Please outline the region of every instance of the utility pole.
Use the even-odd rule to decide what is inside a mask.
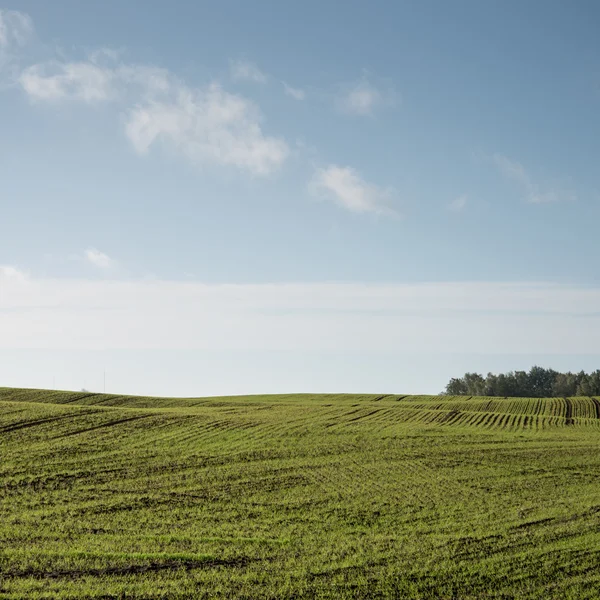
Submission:
[[[106,372],[104,369],[103,376],[103,392],[106,393]]]

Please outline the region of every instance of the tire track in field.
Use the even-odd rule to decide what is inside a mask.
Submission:
[[[367,498],[374,499],[378,497],[399,505],[422,507],[427,505],[429,510],[433,510],[443,496],[454,495],[467,499],[481,494],[470,487],[446,477],[441,477],[436,469],[427,465],[423,460],[417,457],[405,456],[390,462],[383,459],[378,463],[366,464],[357,457],[360,447],[356,445],[347,444],[343,449],[345,461],[327,468],[310,470],[310,475],[316,485],[324,488],[341,500],[349,495],[362,494]],[[328,477],[324,474],[323,469],[332,474]]]
[[[360,447],[355,444],[346,443],[342,445],[341,451],[344,457],[343,461],[328,466],[324,465],[320,468],[311,469],[309,474],[316,485],[341,498],[357,489],[367,495],[379,495],[386,498],[391,498],[399,502],[406,502],[407,495],[420,502],[424,500],[424,486],[417,486],[418,491],[404,489],[400,496],[397,489],[390,489],[390,485],[384,476],[384,471],[380,472],[366,465],[356,458],[356,453],[360,451]],[[405,411],[397,412],[393,407],[370,410],[366,406],[358,409],[344,412],[339,414],[336,422],[324,424],[325,433],[335,426],[335,435],[343,435],[346,426],[351,425],[349,433],[353,430],[352,425],[365,424],[370,431],[394,427],[400,419],[391,420],[389,416],[398,416],[405,422]],[[415,473],[415,466],[404,467],[404,479],[409,479],[411,474]],[[432,503],[432,498],[428,497],[428,503]]]
[[[26,569],[4,572],[5,576],[11,578],[27,578],[51,580],[56,579],[64,579],[68,581],[79,578],[101,578],[115,576],[124,576],[140,574],[154,573],[167,570],[173,572],[183,570],[188,571],[196,569],[235,568],[245,568],[249,563],[260,559],[242,556],[237,558],[221,559],[210,557],[196,559],[184,557],[149,561],[144,563],[124,565],[117,565],[95,568],[91,567],[75,569],[44,570],[32,567]]]
[[[600,401],[595,398],[577,399],[568,398],[544,399],[537,398],[533,399],[516,399],[509,401],[491,399],[484,403],[468,405],[463,402],[436,402],[429,405],[422,402],[412,404],[413,412],[404,412],[402,416],[405,422],[429,423],[452,427],[482,427],[488,430],[499,429],[508,431],[545,429],[551,427],[575,426],[575,424],[594,427],[600,425],[591,420],[600,421]],[[489,418],[482,417],[478,419],[473,416],[477,414],[486,415],[486,410]]]
[[[53,437],[53,439],[59,439],[78,435],[99,430],[104,428],[108,428],[113,426],[149,418],[157,416],[153,414],[147,414],[145,415],[141,415],[123,418],[107,422],[82,429],[61,434]]]
[[[574,424],[573,419],[573,405],[571,400],[565,397],[564,399],[565,403],[565,420],[564,422],[566,426],[570,426]]]
[[[55,422],[69,420],[73,420],[74,417],[85,415],[95,414],[101,411],[91,410],[93,411],[80,412],[75,415],[69,414],[58,416],[47,417],[42,419],[37,419],[32,421],[20,422],[13,424],[0,427],[0,433],[6,433],[19,430]]]
[[[600,402],[596,397],[592,397],[591,399],[594,405],[595,411],[595,418],[599,420],[600,420]]]
[[[318,487],[323,488],[340,501],[353,497],[373,501],[380,497],[384,501],[408,507],[426,505],[431,509],[435,504],[435,499],[428,491],[428,487],[414,481],[419,469],[409,460],[402,461],[402,470],[395,469],[392,482],[384,477],[384,471],[377,471],[358,460],[348,456],[351,450],[347,449],[345,461],[309,470],[308,475]],[[400,483],[405,484],[400,487]]]
[[[339,407],[332,410],[329,406],[327,410],[319,410],[317,414],[312,410],[304,410],[302,415],[286,419],[284,415],[265,413],[261,421],[256,419],[262,414],[253,413],[233,414],[234,418],[225,415],[217,417],[212,413],[209,420],[203,420],[202,414],[194,415],[197,424],[191,423],[187,425],[184,431],[175,431],[168,435],[161,438],[161,444],[169,442],[176,444],[186,442],[203,446],[217,441],[224,435],[237,437],[227,443],[230,450],[253,443],[259,443],[264,439],[279,439],[296,435],[304,431],[308,432],[316,427],[322,426],[322,421],[332,416],[339,417]]]

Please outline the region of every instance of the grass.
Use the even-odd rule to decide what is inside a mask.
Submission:
[[[170,399],[0,388],[0,598],[273,598],[600,598],[600,401],[591,398],[529,399],[351,395],[302,395],[192,399]]]

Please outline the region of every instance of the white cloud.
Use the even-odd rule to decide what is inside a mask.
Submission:
[[[344,208],[356,213],[371,212],[383,214],[397,214],[387,205],[391,197],[391,191],[364,181],[356,170],[350,167],[343,167],[336,165],[331,165],[317,170],[310,185],[310,189],[314,193],[325,196]]]
[[[108,100],[115,95],[115,72],[111,69],[100,67],[90,62],[58,63],[58,62],[30,66],[22,72],[19,81],[25,91],[32,99],[44,101],[55,101],[69,98],[91,103]]]
[[[0,9],[0,49],[6,49],[12,46],[24,46],[30,38],[33,33],[33,23],[30,17],[25,13],[17,11]]]
[[[88,248],[84,254],[86,260],[94,266],[98,268],[106,270],[112,267],[116,264],[115,261],[106,254],[94,248]]]
[[[23,70],[20,76],[19,81],[25,92],[34,100],[47,101],[74,100],[92,104],[106,101],[121,100],[125,102],[132,102],[155,97],[160,94],[168,93],[178,81],[165,69],[143,65],[118,63],[119,53],[108,48],[104,48],[91,53],[88,60],[73,62],[52,61],[33,65]]]
[[[28,277],[24,272],[13,266],[0,265],[0,281],[4,281],[21,282],[26,281]]]
[[[448,353],[527,355],[532,354],[596,354],[600,328],[600,288],[520,283],[343,284],[327,283],[244,285],[222,285],[167,281],[99,281],[44,279],[28,279],[26,285],[17,277],[0,280],[0,348],[95,349],[173,349],[302,351],[343,353],[357,344],[383,352],[402,352],[402,347],[415,354]]]
[[[396,102],[396,95],[394,91],[390,89],[384,90],[377,88],[365,78],[355,83],[342,86],[342,90],[336,99],[336,103],[339,110],[347,114],[362,116],[371,116],[376,110],[380,108],[393,106]]]
[[[505,178],[517,184],[521,190],[526,201],[532,203],[544,203],[564,201],[572,201],[576,200],[576,194],[572,191],[550,188],[550,186],[540,186],[531,176],[522,164],[512,160],[505,156],[497,153],[492,156],[492,161]]]
[[[306,96],[305,91],[301,89],[295,88],[291,86],[285,82],[282,82],[284,89],[285,94],[297,100],[304,100]]]
[[[245,60],[230,60],[230,73],[232,78],[237,81],[250,81],[256,83],[266,83],[267,77],[255,64]]]
[[[461,195],[453,200],[448,206],[448,209],[454,212],[459,212],[463,211],[466,207],[468,202],[468,197],[465,195]]]
[[[19,50],[27,43],[33,34],[34,29],[32,20],[28,15],[22,12],[9,10],[4,10],[0,8],[0,72],[2,72],[7,68],[12,69],[18,61]],[[11,73],[11,82],[14,75]]]
[[[118,101],[126,110],[125,133],[135,150],[143,156],[154,146],[165,144],[194,164],[211,164],[236,167],[256,175],[266,175],[278,169],[288,156],[289,148],[283,139],[264,134],[261,126],[262,116],[258,108],[247,98],[230,93],[215,83],[199,88],[189,87],[166,70],[144,65],[114,64],[119,55],[104,50],[85,62],[60,63],[56,62],[31,66],[21,74],[20,83],[30,97],[39,101],[52,101],[75,100],[87,103]]]
[[[248,99],[226,92],[219,84],[212,84],[204,89],[192,89],[182,86],[176,90],[172,98],[163,101],[157,100],[138,105],[130,112],[126,127],[126,133],[138,153],[145,155],[153,144],[164,143],[170,145],[192,162],[200,164],[205,163],[234,166],[256,175],[266,175],[276,170],[287,158],[290,149],[284,140],[264,135],[260,125],[261,117],[257,108]]]
[[[133,65],[121,64],[115,70],[115,79],[120,83],[120,87],[123,96],[129,97],[151,99],[162,94],[168,94],[179,82],[168,70],[161,68],[150,66],[134,64]]]

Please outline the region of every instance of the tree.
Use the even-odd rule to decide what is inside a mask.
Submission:
[[[530,395],[534,397],[551,397],[553,384],[558,374],[557,372],[550,369],[545,369],[538,366],[534,366],[529,371],[528,375]]]
[[[490,372],[485,378],[477,373],[467,373],[461,378],[452,378],[446,387],[444,394],[450,395],[534,397],[565,397],[578,395],[585,396],[600,396],[600,369],[588,374],[583,371],[575,374],[571,372],[560,373],[552,369],[547,369],[534,365],[529,371],[515,371],[497,375]]]
[[[556,377],[552,385],[552,391],[551,396],[558,397],[567,397],[576,395],[577,387],[577,383],[575,377],[572,373],[568,372],[569,373],[559,373]]]
[[[467,394],[477,396],[484,395],[485,389],[485,381],[481,374],[475,373],[466,373],[464,377],[467,388]]]
[[[468,390],[466,384],[463,378],[452,378],[445,388],[445,393],[448,395],[468,395]]]

